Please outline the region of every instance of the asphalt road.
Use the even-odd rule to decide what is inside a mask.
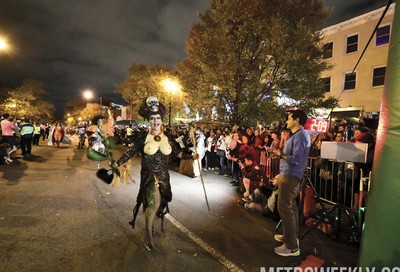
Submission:
[[[134,158],[132,172],[135,182],[111,186],[103,183],[96,178],[96,162],[87,160],[84,150],[77,150],[75,136],[73,144],[57,148],[48,145],[42,141],[40,146],[34,146],[32,152],[35,156],[26,160],[20,157],[14,165],[0,165],[0,271],[185,271],[261,271],[264,267],[267,272],[270,267],[295,266],[308,256],[313,255],[322,259],[329,265],[350,267],[357,265],[358,247],[334,241],[318,231],[313,231],[301,241],[301,257],[279,257],[273,251],[273,247],[280,245],[273,240],[276,221],[245,210],[236,201],[241,197],[229,183],[230,179],[211,173],[204,172],[204,180],[211,211],[208,211],[201,182],[171,171],[171,181],[174,200],[170,204],[170,213],[164,222],[166,233],[165,237],[158,230],[155,239],[156,249],[150,253],[143,248],[144,226],[144,217],[140,211],[135,230],[128,224],[139,186],[140,158]],[[116,157],[125,149],[120,145],[114,152]],[[159,219],[154,226],[159,230]]]

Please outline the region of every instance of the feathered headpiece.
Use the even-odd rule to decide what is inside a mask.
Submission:
[[[166,110],[165,106],[161,103],[158,101],[157,97],[151,96],[143,101],[142,105],[140,106],[138,111],[139,115],[148,120],[149,120],[150,115],[153,115],[160,114],[162,118]]]

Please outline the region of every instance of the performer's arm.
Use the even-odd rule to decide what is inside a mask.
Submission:
[[[124,151],[123,155],[117,160],[117,166],[119,166],[126,162],[137,153],[135,149],[133,148],[128,149],[125,153]]]
[[[144,141],[145,141],[146,133],[142,131],[136,133],[134,133],[133,138],[134,145],[125,152],[122,155],[117,161],[117,166],[119,166],[126,162],[131,158],[137,154],[140,150],[141,149],[143,149]]]

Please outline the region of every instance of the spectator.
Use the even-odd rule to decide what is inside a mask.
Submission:
[[[41,123],[40,128],[40,133],[42,137],[42,140],[45,141],[46,137],[46,125],[47,124]]]
[[[277,208],[277,200],[278,192],[277,187],[273,185],[278,183],[276,182],[280,177],[279,173],[272,181],[272,184],[267,184],[264,182],[260,183],[260,187],[254,190],[254,191],[250,197],[251,202],[245,204],[244,206],[246,210],[255,211],[260,212],[262,216],[271,217],[274,221],[279,221],[280,217]]]
[[[214,171],[214,170],[217,165],[217,158],[215,150],[215,147],[217,139],[215,137],[215,133],[212,129],[210,132],[210,136],[206,139],[206,166],[208,171]]]
[[[233,175],[232,174],[232,161],[227,159],[227,157],[230,151],[229,148],[230,143],[232,139],[231,133],[230,133],[229,129],[226,128],[223,133],[224,134],[224,138],[226,146],[226,174],[229,176]]]
[[[279,136],[279,132],[277,131],[273,131],[271,134],[272,142],[270,146],[268,146],[272,149],[279,149],[280,147],[280,141],[281,143]]]
[[[307,163],[311,144],[309,136],[303,127],[308,119],[307,114],[301,110],[295,110],[289,115],[286,123],[287,128],[291,130],[292,134],[285,144],[283,151],[277,150],[273,150],[274,154],[281,158],[280,163],[280,177],[278,185],[278,209],[282,220],[283,230],[283,235],[275,235],[275,240],[284,243],[280,246],[275,248],[275,253],[282,256],[300,256],[300,250],[298,240],[298,210],[296,198],[300,189],[300,181],[302,180]]]
[[[248,128],[246,131],[246,133],[248,140],[248,144],[249,146],[253,146],[254,144],[255,137],[254,132],[252,128]]]
[[[126,138],[125,145],[128,146],[132,143],[133,137],[133,131],[132,124],[128,124],[130,125],[126,128]]]
[[[35,123],[34,126],[33,144],[34,145],[38,146],[39,145],[39,141],[41,134],[40,134],[41,132],[40,125],[39,123]]]
[[[337,132],[335,138],[335,140],[333,141],[338,142],[342,142],[344,141],[343,134],[342,132]]]
[[[362,127],[357,129],[356,129],[354,133],[356,143],[364,143],[368,144],[367,153],[367,158],[365,163],[355,163],[355,170],[357,174],[361,168],[363,175],[363,177],[368,177],[370,172],[372,171],[373,161],[374,158],[375,142],[374,136],[370,132],[368,128]],[[356,183],[354,187],[354,199],[356,200],[355,204],[353,208],[358,210],[358,202],[357,202],[359,195],[359,183]]]
[[[261,130],[257,129],[254,132],[254,142],[253,146],[256,150],[260,150],[259,151],[263,149],[264,144],[264,140],[263,136],[260,131]]]
[[[218,130],[219,132],[216,137],[217,137],[216,148],[216,154],[218,158],[219,162],[219,175],[222,175],[227,176],[225,172],[226,170],[226,158],[227,148],[224,135],[222,134],[220,130]]]
[[[10,121],[11,119],[10,115],[7,113],[3,115],[3,119],[4,118],[1,122],[2,138],[2,143],[6,143],[11,147],[11,151],[12,151],[10,154],[17,150],[17,143],[14,136],[16,126],[15,123],[15,119],[14,121]]]
[[[31,151],[32,147],[33,137],[35,129],[34,125],[28,120],[25,120],[23,125],[22,125],[20,129],[21,139],[21,144],[22,154],[24,157],[28,157],[31,156]]]
[[[251,146],[248,143],[248,138],[246,135],[242,135],[242,139],[240,148],[239,153],[239,159],[243,162],[246,155],[252,155],[254,159],[258,164],[259,162],[259,155],[257,151]]]
[[[231,183],[233,186],[240,186],[239,177],[240,168],[238,163],[239,159],[240,152],[241,140],[240,142],[241,135],[238,131],[234,131],[236,132],[233,132],[232,138],[229,144],[229,149],[230,151],[227,157],[231,162],[232,164],[232,179],[233,179]]]
[[[201,162],[205,155],[205,137],[200,127],[196,127],[198,128],[194,128],[196,141],[196,151],[199,157],[199,158],[193,161],[193,170],[194,176],[195,178],[200,177],[201,166]],[[199,164],[200,161],[200,166]]]
[[[241,170],[243,178],[243,183],[245,190],[242,200],[247,203],[250,202],[250,196],[253,192],[255,189],[259,187],[259,183],[263,181],[263,173],[260,167],[255,161],[254,157],[250,154],[247,154],[244,159],[244,163],[243,163],[239,160],[238,164]]]
[[[49,139],[50,131],[50,125],[51,124],[47,123],[45,129],[45,139]]]
[[[286,143],[290,136],[290,130],[289,130],[286,129],[281,131],[281,138],[279,146],[279,150],[283,150],[284,147]]]
[[[367,143],[368,145],[367,163],[370,170],[372,170],[372,165],[374,154],[375,143],[375,139],[371,132],[370,132],[368,128],[364,127],[359,127],[361,128],[357,128],[354,132],[354,142],[359,143]]]

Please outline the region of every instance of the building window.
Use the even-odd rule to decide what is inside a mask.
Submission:
[[[333,53],[333,42],[330,42],[323,45],[323,59],[331,58]]]
[[[379,67],[381,68],[377,68],[373,69],[373,79],[372,86],[380,86],[384,85],[385,77],[386,67]]]
[[[356,83],[356,72],[352,73],[346,73],[345,76],[344,90],[346,90],[355,89]]]
[[[379,27],[376,33],[376,46],[385,45],[383,44],[388,44],[390,39],[390,25],[385,25],[387,26]]]
[[[346,53],[350,53],[355,52],[358,50],[358,36],[357,34],[352,36],[347,37],[347,44]]]
[[[323,90],[326,92],[330,92],[331,86],[331,77],[324,77],[323,79],[322,77],[323,86]]]

